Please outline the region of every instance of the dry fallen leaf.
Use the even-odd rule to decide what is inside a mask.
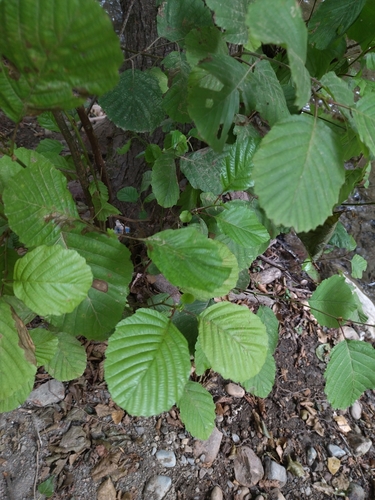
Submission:
[[[348,422],[344,416],[340,415],[336,416],[335,415],[334,419],[338,425],[341,432],[346,433],[351,431],[351,427],[349,426]]]
[[[332,475],[335,475],[338,471],[340,469],[341,463],[339,459],[335,457],[329,457],[327,462],[327,466],[329,471]]]
[[[125,413],[122,409],[118,410],[112,411],[111,415],[112,419],[115,424],[119,424],[124,416]]]
[[[106,416],[111,415],[111,414],[113,410],[106,405],[102,404],[98,404],[95,408],[96,413],[100,419],[101,418],[106,417]]]
[[[116,491],[113,484],[111,479],[109,478],[106,480],[99,486],[97,494],[97,500],[116,500]]]

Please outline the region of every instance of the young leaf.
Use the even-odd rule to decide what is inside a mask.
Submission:
[[[123,59],[118,38],[114,32],[110,20],[98,3],[91,0],[69,0],[56,4],[47,0],[36,0],[31,3],[27,0],[21,0],[17,2],[0,2],[0,17],[3,22],[0,38],[0,52],[2,56],[0,63],[0,107],[13,121],[18,122],[25,115],[53,109],[71,109],[83,103],[88,95],[100,95],[112,88],[118,82],[118,69]]]
[[[144,309],[138,309],[134,315],[120,322],[117,326],[115,332],[110,338],[106,352],[105,373],[109,390],[114,401],[132,415],[143,416],[155,415],[168,410],[175,402],[179,401],[189,376],[190,370],[190,358],[187,341],[167,317],[156,311]]]
[[[179,197],[179,187],[177,179],[175,161],[175,155],[171,152],[167,152],[157,158],[153,166],[152,172],[151,183],[153,191],[157,200],[158,204],[165,208],[174,206],[177,202]]]
[[[112,205],[108,203],[109,196],[108,193],[108,189],[103,182],[97,180],[90,183],[89,190],[92,197],[95,213],[96,218],[100,221],[106,221],[110,215],[116,215],[121,213],[117,208]]]
[[[61,226],[73,219],[79,218],[76,206],[70,193],[67,189],[67,180],[44,156],[32,151],[21,148],[16,150],[16,156],[27,166],[7,181],[3,196],[5,210],[10,226],[17,234],[26,246],[36,246],[42,244],[51,244],[57,241],[61,232]]]
[[[253,176],[255,184],[255,190],[259,197],[260,204],[265,210],[267,215],[276,224],[281,224],[288,227],[293,226],[297,232],[308,231],[323,223],[332,212],[332,207],[337,201],[345,176],[342,158],[341,144],[338,136],[324,122],[305,115],[291,117],[276,124],[266,136],[254,156],[254,165]]]
[[[33,387],[36,370],[36,365],[34,353],[34,347],[31,341],[26,328],[23,324],[12,312],[10,306],[0,299],[0,382],[0,412],[6,412],[14,409],[24,402],[31,391]]]
[[[50,476],[49,478],[38,485],[38,492],[44,495],[48,498],[49,498],[53,495],[54,491],[54,477],[56,476]]]
[[[361,139],[370,150],[373,155],[375,154],[375,139],[373,131],[375,126],[375,93],[369,93],[363,97],[357,102],[354,115],[354,119],[357,126],[359,135]]]
[[[265,398],[269,395],[272,390],[274,384],[276,371],[276,366],[274,358],[270,352],[268,352],[266,359],[262,367],[259,372],[253,377],[241,382],[241,384],[245,389],[248,392],[256,396],[261,398]]]
[[[227,302],[220,302],[205,310],[199,317],[199,341],[203,351],[214,370],[218,372],[225,378],[240,382],[256,375],[262,367],[265,361],[268,348],[268,338],[265,326],[257,316],[251,312],[248,308]]]
[[[167,279],[187,293],[189,293],[202,300],[209,299],[215,296],[226,295],[236,284],[239,270],[235,257],[223,244],[205,237],[193,228],[188,227],[178,230],[168,230],[157,233],[147,239],[148,254]]]
[[[92,233],[81,234],[79,229],[84,230],[83,224],[75,231],[64,234],[64,242],[67,248],[74,249],[84,258],[91,269],[95,283],[102,285],[101,287],[91,287],[88,294],[85,298],[72,313],[49,318],[51,323],[61,331],[74,335],[80,334],[89,339],[104,339],[121,318],[129,291],[128,286],[132,277],[133,268],[128,248],[120,243],[117,239],[113,239],[104,234]]]
[[[265,325],[268,336],[269,350],[270,353],[273,354],[277,346],[279,337],[278,333],[279,323],[272,309],[266,306],[260,306],[257,311],[257,315],[264,325]]]
[[[312,313],[320,325],[336,329],[339,325],[340,318],[350,318],[352,313],[357,309],[356,301],[350,288],[345,281],[345,278],[338,275],[335,275],[323,281],[317,288],[308,303],[312,309]]]
[[[139,195],[137,189],[133,187],[129,186],[128,186],[121,189],[117,192],[117,196],[118,200],[125,202],[133,202],[133,203],[138,201]]]
[[[135,69],[130,69],[120,74],[120,81],[118,85],[99,99],[99,103],[110,119],[118,126],[126,130],[131,130],[137,132],[152,132],[160,123],[164,117],[164,112],[162,106],[162,93],[158,81],[152,74]]]
[[[214,54],[206,61],[202,62],[191,71],[189,78],[188,111],[203,139],[216,151],[221,152],[228,137],[229,130],[232,125],[234,115],[238,112],[240,100],[240,92],[243,82],[250,70],[228,55]]]
[[[355,255],[354,255],[351,261],[351,269],[352,269],[351,273],[353,278],[357,279],[361,279],[363,273],[367,268],[368,263],[367,262],[363,257],[357,254]]]
[[[193,188],[206,192],[210,192],[216,195],[223,193],[223,187],[221,179],[222,175],[225,175],[225,168],[224,159],[228,156],[229,152],[217,153],[210,148],[202,148],[181,158],[180,166],[181,170],[188,180]]]
[[[357,245],[352,235],[349,235],[344,225],[339,221],[338,221],[333,234],[328,243],[339,248],[343,248],[349,251],[353,251]]]
[[[375,388],[375,350],[371,345],[363,341],[345,340],[336,345],[331,352],[330,360],[324,375],[326,382],[325,392],[330,403],[334,408],[345,409],[356,401],[362,394],[366,390]]]
[[[87,362],[85,348],[74,336],[66,333],[60,333],[57,335],[58,343],[54,356],[49,361],[44,364],[45,368],[51,376],[58,380],[63,381],[71,380],[80,377],[83,373],[86,367]]]
[[[247,8],[251,0],[234,0],[229,3],[225,3],[220,0],[207,0],[206,3],[210,9],[214,11],[215,24],[224,30],[224,36],[227,42],[234,44],[246,45],[248,41],[248,30],[245,22],[247,9]]]
[[[304,65],[306,60],[307,42],[307,31],[302,16],[300,8],[296,5],[294,0],[285,0],[282,2],[276,2],[273,0],[255,0],[249,7],[246,20],[250,32],[250,36],[256,38],[263,43],[281,45],[286,47],[293,80],[296,87],[296,93],[295,106],[302,108],[307,103],[310,97],[311,86],[309,73]]]
[[[224,152],[229,154],[222,157],[221,161],[217,162],[222,166],[220,170],[220,179],[223,193],[231,191],[239,191],[246,190],[253,186],[254,182],[252,178],[253,162],[253,156],[260,142],[260,138],[248,137],[239,138],[239,136],[234,144],[225,146]]]
[[[197,382],[188,381],[184,388],[183,392],[177,404],[180,409],[180,417],[186,428],[195,438],[205,440],[209,438],[215,426],[215,406],[211,394]]]
[[[35,353],[38,367],[43,366],[51,361],[57,351],[58,343],[58,339],[57,335],[49,331],[44,328],[36,328],[29,331],[30,336],[35,346]]]

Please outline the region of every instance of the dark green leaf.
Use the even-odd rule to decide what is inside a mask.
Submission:
[[[118,200],[125,202],[137,202],[137,201],[139,197],[138,191],[133,187],[129,186],[123,188],[117,192],[117,196]]]
[[[151,183],[153,192],[159,205],[166,208],[176,205],[180,192],[176,173],[175,156],[173,152],[167,152],[158,157],[155,161],[152,170]]]
[[[302,232],[297,234],[301,240],[313,261],[318,260],[321,256],[323,252],[325,247],[330,240],[335,230],[338,221],[341,214],[341,212],[337,212],[327,218],[323,225],[318,226],[317,228],[306,233]]]
[[[225,39],[230,43],[237,44],[246,45],[248,41],[248,30],[245,22],[247,9],[251,0],[233,0],[229,3],[224,2],[221,0],[206,0],[206,3],[210,9],[214,11],[214,15],[215,23],[224,30]]]

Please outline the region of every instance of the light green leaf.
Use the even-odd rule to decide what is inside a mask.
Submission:
[[[37,315],[26,306],[23,302],[13,295],[2,295],[2,300],[11,306],[17,315],[25,325],[31,322]],[[10,272],[9,275],[13,275]]]
[[[345,278],[338,275],[335,275],[323,281],[317,288],[308,303],[312,309],[312,313],[320,325],[336,329],[339,325],[339,318],[350,318],[353,312],[358,308],[354,297],[352,291],[345,281]]]
[[[180,165],[181,170],[189,181],[193,188],[201,190],[205,192],[211,192],[216,195],[221,194],[223,191],[221,176],[225,174],[225,169],[223,164],[224,160],[228,155],[228,151],[224,151],[223,153],[216,153],[210,148],[203,148],[181,158]]]
[[[174,206],[178,200],[180,192],[176,173],[175,158],[174,154],[171,152],[167,152],[157,158],[153,166],[151,181],[152,188],[159,205],[166,208]]]
[[[35,346],[35,353],[38,367],[43,366],[50,362],[56,353],[58,348],[58,339],[57,335],[43,328],[36,328],[29,331],[30,336]]]
[[[2,21],[2,28],[0,36],[0,51],[2,58],[0,65],[0,107],[13,121],[18,122],[25,115],[53,109],[71,109],[83,103],[88,95],[100,95],[112,88],[118,81],[118,69],[123,59],[118,38],[114,32],[110,20],[98,3],[92,0],[66,0],[62,2],[51,2],[47,0],[21,0],[17,2],[0,1],[0,17]]]
[[[268,338],[265,326],[258,317],[246,307],[226,302],[220,302],[205,310],[199,317],[199,341],[203,350],[213,369],[218,372],[225,378],[240,382],[256,375],[262,367],[265,361],[268,348]]]
[[[183,392],[177,404],[180,410],[180,417],[185,426],[187,431],[191,433],[197,439],[205,440],[209,438],[215,426],[215,406],[211,394],[197,382],[188,381],[184,388]]]
[[[52,139],[42,139],[39,143],[36,149],[38,153],[42,154],[46,152],[55,153],[59,155],[63,149],[63,147],[60,141]]]
[[[240,90],[247,75],[251,70],[229,56],[216,54],[210,57],[208,61],[202,62],[191,71],[189,78],[188,111],[203,139],[216,151],[222,151],[228,136],[229,130],[232,125],[234,116],[238,112],[240,100]]]
[[[324,375],[326,382],[325,392],[330,403],[334,408],[345,409],[356,401],[362,394],[366,390],[375,388],[375,349],[369,344],[363,341],[348,340],[338,343],[331,352],[330,360]]]
[[[324,75],[321,79],[321,84],[325,87],[336,102],[345,106],[339,107],[340,110],[353,126],[354,122],[351,110],[345,107],[354,108],[354,95],[353,91],[349,88],[348,84],[343,79],[338,77],[334,72],[329,72]]]
[[[54,116],[52,112],[48,111],[46,111],[37,116],[37,120],[40,126],[48,130],[50,130],[56,132],[60,132],[60,130],[58,126]]]
[[[318,8],[314,13],[309,23],[310,42],[315,44],[317,49],[324,49],[334,40],[344,34],[357,18],[366,2],[366,0],[358,0],[354,2],[351,0],[326,0],[320,4]]]
[[[166,0],[160,5],[157,20],[158,35],[172,42],[178,42],[180,46],[183,46],[185,36],[193,29],[213,25],[211,13],[202,0],[190,0],[187,2],[177,2],[174,0]]]
[[[121,189],[117,192],[117,196],[118,200],[125,202],[133,202],[133,203],[138,201],[139,195],[137,189],[133,187],[129,186],[128,186]]]
[[[341,187],[345,178],[340,139],[324,122],[305,115],[291,117],[276,124],[266,136],[254,156],[254,165],[253,176],[255,184],[255,190],[259,197],[260,205],[266,210],[266,214],[276,225],[293,226],[297,232],[308,231],[323,223],[332,212],[332,208],[337,201]]]
[[[373,155],[375,154],[375,137],[374,133],[375,123],[375,93],[369,93],[363,97],[357,102],[354,115],[354,120],[357,126],[359,135],[361,139],[370,150]]]
[[[94,281],[86,297],[72,313],[50,318],[50,322],[60,330],[75,335],[83,335],[85,338],[103,340],[121,319],[129,291],[128,287],[132,277],[133,268],[128,248],[117,240],[103,234],[93,233],[68,232],[64,236],[63,242],[67,248],[74,249],[84,258],[91,269]]]
[[[271,127],[276,122],[286,118],[290,115],[283,90],[269,61],[262,60],[257,62],[252,73],[248,77],[245,82],[245,86],[242,95],[248,112],[256,110],[259,112],[263,119],[267,120]]]
[[[247,190],[255,184],[252,178],[253,162],[252,160],[255,152],[260,142],[260,139],[252,137],[244,137],[242,138],[237,138],[236,142],[232,145],[225,146],[224,151],[227,155],[222,157],[218,162],[218,165],[221,165],[220,172],[220,179],[222,187],[222,192],[237,191]]]
[[[272,309],[266,306],[260,306],[257,311],[257,315],[264,325],[265,325],[268,336],[269,346],[269,351],[272,355],[276,349],[278,342],[279,337],[278,333],[279,323]]]
[[[238,263],[239,269],[249,268],[253,261],[267,249],[268,245],[268,241],[264,244],[256,246],[250,247],[245,247],[236,243],[228,236],[222,233],[218,233],[218,229],[214,231],[216,235],[215,240],[220,242],[227,246],[231,252],[235,255]]]
[[[307,273],[308,275],[313,281],[318,282],[320,281],[320,275],[311,259],[306,259],[303,263],[301,267],[303,271]]]
[[[300,7],[296,5],[295,0],[284,0],[275,2],[275,0],[257,0],[250,4],[246,20],[251,36],[266,44],[274,44],[286,47],[293,81],[296,87],[296,95],[295,104],[298,108],[302,108],[309,100],[310,96],[311,86],[309,73],[305,67],[307,46],[307,32],[306,27],[302,18]]]
[[[269,234],[263,225],[261,225],[254,211],[240,203],[234,201],[224,205],[224,210],[216,216],[217,223],[221,231],[232,239],[237,244],[244,247],[256,247],[269,241]]]
[[[352,235],[348,234],[348,233],[344,225],[339,221],[336,226],[333,234],[330,240],[329,239],[329,244],[337,247],[347,249],[348,251],[352,251],[356,248],[357,244]]]
[[[276,366],[274,358],[270,352],[268,351],[266,359],[260,371],[254,377],[250,378],[245,381],[241,382],[241,384],[245,389],[248,392],[256,396],[261,398],[265,398],[269,395],[272,390],[274,384],[276,371]]]
[[[109,197],[108,190],[107,186],[101,181],[97,180],[91,182],[89,186],[89,191],[91,195],[95,211],[95,217],[100,221],[106,221],[108,217],[112,215],[116,215],[121,213],[118,209],[109,203],[108,202]]]
[[[27,166],[7,181],[3,196],[5,210],[10,226],[17,234],[26,246],[34,246],[42,244],[51,244],[57,241],[63,225],[79,217],[73,198],[67,188],[66,178],[43,156],[33,151],[21,148],[16,150],[17,157]]]
[[[351,260],[351,273],[353,278],[357,279],[361,279],[362,277],[363,272],[367,269],[368,262],[361,256],[357,254],[356,253]]]
[[[92,272],[82,257],[76,251],[63,249],[59,246],[50,247],[41,245],[28,253],[17,262],[14,269],[14,294],[31,309],[41,316],[45,316],[49,314],[61,314],[73,311],[80,302],[85,299],[93,280]]]
[[[24,402],[31,391],[33,387],[36,370],[36,364],[34,352],[34,347],[31,341],[26,328],[16,315],[12,313],[10,306],[0,299],[0,412],[6,412],[14,409]]]
[[[99,103],[112,121],[118,126],[125,130],[129,130],[137,132],[152,132],[160,123],[164,117],[164,112],[162,106],[162,93],[157,79],[150,73],[134,69],[130,69],[120,74],[120,81],[118,85],[99,99]]]
[[[60,333],[57,335],[58,343],[57,348],[55,353],[51,360],[44,365],[45,368],[51,376],[58,380],[63,381],[71,380],[80,377],[83,373],[86,367],[87,362],[85,348],[76,338],[69,334],[65,333]]]
[[[248,38],[248,30],[245,21],[247,8],[251,0],[234,0],[229,3],[222,2],[222,0],[207,0],[206,3],[210,9],[214,11],[214,16],[215,22],[221,29],[223,27],[225,39],[230,43],[244,45],[246,45]]]
[[[50,476],[49,478],[38,485],[38,492],[44,495],[48,498],[53,496],[54,490],[54,477],[56,476]]]
[[[12,158],[4,154],[0,160],[0,194],[2,194],[4,190],[7,185],[9,179],[10,179],[18,173],[24,169],[18,162],[12,160]]]
[[[105,371],[106,380],[111,396],[116,403],[132,415],[146,416],[155,415],[168,410],[181,396],[190,372],[190,358],[187,341],[167,317],[156,311],[144,309],[138,309],[134,315],[120,322],[117,326],[115,332],[110,338],[106,352]]]
[[[150,257],[167,279],[180,288],[186,293],[190,293],[201,300],[209,299],[215,296],[222,296],[229,292],[236,284],[239,270],[236,259],[226,246],[214,240],[207,238],[193,228],[188,227],[178,230],[168,230],[157,233],[146,240],[148,249],[148,253]]]
[[[204,374],[207,369],[208,371],[211,367],[211,365],[206,356],[201,346],[201,344],[198,337],[196,342],[195,347],[194,361],[196,370],[195,371],[198,376],[200,376]]]
[[[190,66],[194,66],[202,60],[207,58],[212,54],[217,54],[228,55],[228,48],[221,32],[216,27],[212,26],[210,27],[205,27],[191,30],[189,34],[187,35],[185,40],[186,50],[186,57]]]

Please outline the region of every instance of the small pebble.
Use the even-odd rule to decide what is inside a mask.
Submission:
[[[143,496],[144,499],[147,500],[151,498],[154,500],[162,500],[165,496],[171,487],[172,483],[171,477],[163,476],[159,475],[157,476],[152,476],[148,481],[144,489]]]
[[[352,482],[349,487],[346,493],[348,499],[351,500],[365,500],[365,492],[362,487],[358,484],[354,482]]]
[[[140,436],[142,436],[143,435],[145,431],[144,427],[140,426],[136,426],[135,429],[136,433]]]
[[[226,392],[231,396],[238,398],[240,398],[244,397],[245,393],[245,391],[242,387],[238,385],[233,383],[230,383],[225,386],[225,388]]]
[[[347,326],[343,326],[342,329],[343,334],[346,340],[359,340],[359,337],[357,332],[351,327]]]
[[[195,461],[194,459],[189,457],[190,458],[187,458],[188,463],[193,466],[194,464],[195,466]]]
[[[187,465],[188,462],[186,457],[185,455],[181,455],[180,460],[181,465]]]
[[[185,445],[184,450],[186,453],[191,453],[193,452],[193,448],[190,446],[186,446]]]
[[[268,480],[273,481],[277,481],[281,488],[282,487],[286,484],[287,480],[287,475],[285,467],[282,466],[272,460],[269,459],[265,461],[265,474]]]
[[[255,498],[255,500],[265,500],[265,499],[263,495],[257,495]]]
[[[362,412],[362,406],[360,402],[359,401],[355,401],[357,402],[354,402],[350,409],[351,416],[356,420],[358,420],[361,418]]]
[[[165,467],[174,467],[176,464],[176,457],[173,451],[161,450],[160,450],[156,453],[156,457],[159,462]]]
[[[332,457],[340,458],[347,454],[346,453],[343,449],[338,446],[333,444],[329,444],[327,448],[328,450],[329,455]]]
[[[308,485],[305,489],[305,494],[306,496],[310,496],[312,493],[312,491],[310,487]]]
[[[270,500],[286,500],[284,496],[280,490],[281,489],[275,488],[270,491],[270,495],[269,496]]]
[[[317,457],[317,454],[316,449],[310,446],[307,450],[307,455],[306,462],[307,460],[307,465],[310,466],[313,464]]]
[[[371,447],[372,445],[372,441],[359,434],[353,433],[354,432],[347,434],[347,438],[354,455],[357,457],[361,456],[367,453]]]
[[[210,499],[213,500],[223,500],[223,493],[220,487],[219,486],[215,486],[212,491],[211,494]]]
[[[202,467],[199,471],[199,479],[203,479],[207,473],[207,470],[203,468]]]
[[[239,443],[240,439],[240,438],[237,434],[233,433],[232,435],[232,439],[235,444]]]

